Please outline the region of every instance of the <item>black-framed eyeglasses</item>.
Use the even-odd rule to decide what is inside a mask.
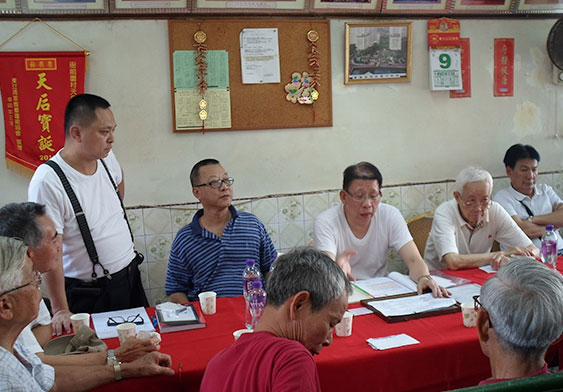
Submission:
[[[119,316],[109,317],[107,321],[107,326],[116,326],[120,324],[127,323],[133,323],[137,325],[141,325],[144,324],[144,320],[142,316],[139,314],[135,315],[132,315],[125,318],[121,316]]]
[[[481,308],[488,313],[487,314],[487,315],[489,323],[489,327],[493,329],[493,325],[488,312],[485,308],[484,309],[479,301],[480,295],[475,295],[474,297],[473,295],[474,303],[474,307],[475,311],[477,311]]]
[[[234,178],[232,177],[228,177],[220,180],[214,180],[207,183],[196,185],[193,187],[199,187],[208,186],[212,188],[213,189],[218,189],[224,184],[227,186],[231,186],[234,182]]]
[[[381,199],[382,195],[381,191],[377,191],[379,192],[377,194],[363,195],[362,196],[354,195],[351,193],[346,189],[345,190],[346,192],[354,201],[363,203],[364,201],[368,200],[373,203],[377,202]]]
[[[40,273],[39,272],[34,270],[33,272],[34,274],[34,279],[27,283],[23,285],[13,288],[2,293],[0,295],[1,296],[26,287],[34,284],[37,290],[41,285],[42,281],[42,277]]]

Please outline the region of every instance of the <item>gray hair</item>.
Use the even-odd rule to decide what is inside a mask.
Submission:
[[[481,303],[483,307],[489,314],[495,332],[501,345],[505,348],[517,353],[526,358],[532,358],[543,355],[552,342],[563,333],[563,277],[558,273],[551,270],[541,263],[525,258],[519,258],[500,268],[497,274],[483,285],[481,289]]]
[[[278,258],[275,262],[275,267],[269,276],[267,288],[267,304],[276,307],[283,305],[289,298],[301,291],[308,291],[310,295],[313,313],[319,311],[332,302],[342,296],[345,291],[349,296],[352,292],[351,285],[341,268],[328,256],[322,252],[310,247],[302,247],[294,249]]]
[[[0,208],[0,236],[3,236],[21,239],[26,245],[32,248],[40,248],[44,234],[37,223],[36,218],[40,217],[46,214],[45,206],[34,202],[25,202],[23,203],[12,203]]]
[[[491,192],[493,187],[493,180],[491,174],[487,171],[481,168],[474,166],[470,166],[461,170],[456,178],[456,189],[458,193],[462,194],[463,187],[468,183],[473,182],[482,181],[486,181],[490,186]]]
[[[23,279],[23,271],[26,261],[27,246],[20,240],[8,237],[0,236],[0,293],[11,289],[21,284]]]

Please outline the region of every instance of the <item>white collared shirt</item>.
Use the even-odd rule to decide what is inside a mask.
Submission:
[[[436,210],[433,221],[432,228],[427,241],[424,258],[430,270],[440,270],[446,268],[442,260],[443,256],[449,253],[464,254],[477,254],[490,252],[494,240],[508,247],[528,247],[532,242],[498,203],[492,201],[484,217],[482,226],[474,229],[464,220],[460,213],[456,200],[452,199],[441,204]]]
[[[499,191],[494,195],[493,199],[504,207],[504,208],[511,217],[517,216],[521,219],[524,220],[530,216],[523,204],[523,202],[534,215],[543,215],[553,213],[553,206],[563,202],[555,192],[549,185],[541,184],[536,184],[533,197],[532,198],[517,191],[511,186]],[[563,249],[563,240],[558,230],[555,231],[558,239],[558,249]],[[541,238],[533,238],[532,241],[536,247],[541,248]]]

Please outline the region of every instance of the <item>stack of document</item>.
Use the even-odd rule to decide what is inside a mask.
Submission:
[[[456,304],[455,298],[434,298],[431,293],[421,295],[404,297],[385,300],[378,300],[370,301],[369,305],[374,308],[386,317],[399,316],[403,316],[443,309],[448,308]]]
[[[183,305],[168,302],[156,305],[156,314],[159,327],[161,333],[175,332],[178,331],[202,328],[206,326],[205,320],[202,314],[198,314],[193,304]]]

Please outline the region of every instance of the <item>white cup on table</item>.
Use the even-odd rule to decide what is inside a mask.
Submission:
[[[203,313],[205,314],[212,315],[216,313],[216,296],[217,296],[216,292],[210,291],[206,291],[208,292],[203,292],[198,295],[200,301],[200,305]]]
[[[335,331],[337,336],[342,337],[346,337],[351,336],[352,332],[353,313],[346,311],[343,316],[341,321],[335,327]]]
[[[473,302],[466,302],[461,304],[462,317],[463,321],[463,325],[466,327],[475,327],[477,323],[477,312],[475,311],[474,304]]]
[[[136,335],[136,324],[132,323],[123,323],[116,326],[117,331],[119,340],[121,344],[131,337],[135,337]]]
[[[85,325],[88,327],[90,326],[90,315],[87,313],[76,313],[78,314],[73,314],[70,318],[73,330],[76,335],[82,326]]]

